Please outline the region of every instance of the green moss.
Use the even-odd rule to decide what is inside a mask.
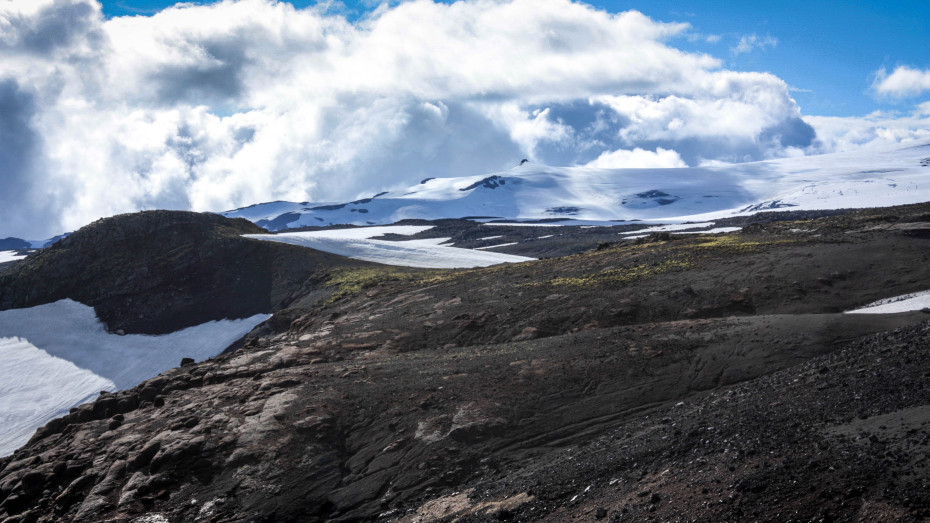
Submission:
[[[435,270],[425,270],[421,271],[405,270],[386,266],[374,268],[350,268],[335,270],[328,277],[326,284],[333,292],[327,302],[331,303],[342,298],[354,296],[366,289],[371,288],[383,283],[401,281],[417,284],[434,284],[449,278],[447,271]]]
[[[729,253],[738,254],[745,254],[757,252],[762,248],[766,246],[790,243],[795,243],[794,240],[755,241],[747,239],[737,235],[720,235],[722,236],[700,237],[693,243],[687,247],[702,249],[712,249],[723,250]]]
[[[363,290],[377,285],[383,282],[394,280],[408,279],[412,274],[384,268],[349,268],[333,271],[325,284],[333,290],[328,301],[333,302],[341,298],[355,295]]]
[[[693,263],[687,260],[675,258],[667,260],[657,264],[644,264],[602,271],[598,273],[580,276],[555,278],[548,281],[526,284],[532,286],[538,286],[543,285],[577,287],[594,287],[613,284],[623,284],[652,277],[672,271],[683,271],[693,267]]]

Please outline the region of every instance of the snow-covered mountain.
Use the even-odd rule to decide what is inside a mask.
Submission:
[[[628,220],[665,221],[703,220],[776,209],[800,210],[875,207],[930,201],[930,143],[881,151],[863,151],[781,159],[759,162],[700,167],[657,169],[600,169],[581,167],[556,167],[527,163],[506,171],[482,176],[426,179],[404,191],[383,193],[347,203],[274,202],[255,205],[222,213],[229,217],[243,217],[271,231],[307,226],[345,224],[368,225],[393,223],[405,219],[473,218],[478,219],[623,221]]]

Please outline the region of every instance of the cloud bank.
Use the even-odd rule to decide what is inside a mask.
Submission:
[[[470,175],[512,167],[523,157],[542,163],[657,167],[770,158],[860,143],[867,131],[853,137],[835,121],[803,118],[784,81],[769,73],[725,71],[719,58],[677,50],[674,39],[687,36],[688,24],[660,23],[634,11],[611,14],[568,0],[465,0],[449,5],[417,0],[381,7],[356,23],[318,8],[299,9],[271,0],[227,0],[206,6],[180,5],[149,16],[104,19],[95,0],[6,0],[0,3],[0,188],[0,235],[40,238],[75,229],[99,217],[146,208],[222,210],[269,200],[336,201],[415,183],[424,177]],[[774,41],[756,39],[748,47],[774,47]],[[870,128],[885,125],[880,119],[855,123]],[[898,138],[914,138],[906,123]],[[912,117],[926,129],[927,115]]]

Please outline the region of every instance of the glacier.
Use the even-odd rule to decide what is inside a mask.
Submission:
[[[224,212],[224,216],[245,218],[271,231],[303,227],[347,224],[360,225],[384,225],[407,219],[467,218],[482,221],[507,220],[546,220],[551,223],[614,223],[635,220],[657,223],[674,223],[710,220],[774,210],[811,210],[880,207],[930,201],[930,143],[883,150],[869,150],[777,159],[757,162],[660,169],[605,169],[585,167],[553,167],[529,162],[500,173],[458,178],[430,178],[404,190],[384,192],[349,202],[270,202]]]

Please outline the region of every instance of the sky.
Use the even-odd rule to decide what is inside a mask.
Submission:
[[[547,164],[611,167],[677,167],[805,155],[930,142],[930,31],[922,21],[930,19],[930,2],[670,1],[487,0],[378,2],[231,0],[177,4],[155,0],[0,0],[0,235],[40,239],[78,228],[102,216],[153,208],[219,211],[270,200],[341,201],[414,184],[424,177],[475,175],[509,168],[524,158]]]

